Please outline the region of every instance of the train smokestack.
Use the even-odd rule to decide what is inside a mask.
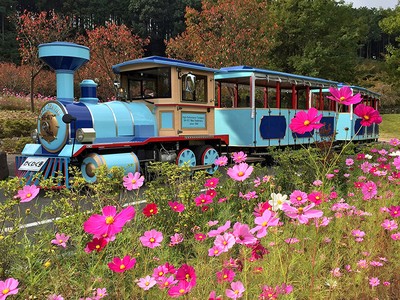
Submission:
[[[39,58],[48,65],[56,72],[57,90],[57,100],[65,102],[73,102],[74,98],[74,72],[78,69],[90,59],[90,55],[89,48],[78,44],[66,42],[54,42],[50,43],[39,45]]]

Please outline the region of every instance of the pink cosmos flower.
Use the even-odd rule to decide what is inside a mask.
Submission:
[[[261,203],[258,203],[256,207],[254,209],[253,215],[257,217],[261,216],[265,210],[272,210],[273,207],[272,206],[269,202],[265,202]]]
[[[210,188],[214,188],[218,185],[219,181],[219,178],[213,177],[214,178],[207,179],[204,185],[205,187]]]
[[[246,194],[242,194],[240,191],[239,196],[240,197],[248,201],[252,199],[254,199],[258,198],[258,196],[256,192],[255,191],[251,191]]]
[[[380,280],[376,277],[371,277],[369,280],[369,285],[370,283],[371,287],[375,287],[379,285],[380,284]]]
[[[136,263],[136,259],[134,258],[132,258],[128,255],[126,255],[122,260],[118,257],[114,257],[113,261],[109,263],[108,264],[109,269],[110,269],[114,272],[121,273],[126,271],[134,267]]]
[[[161,278],[157,279],[157,283],[160,289],[171,288],[169,287],[175,284],[178,283],[178,280],[175,280],[174,276],[170,275],[172,276],[166,277],[159,277]]]
[[[383,228],[389,231],[390,231],[394,230],[398,228],[398,225],[395,220],[391,220],[385,219],[381,225]]]
[[[225,156],[221,156],[215,160],[214,163],[215,165],[220,166],[226,166],[228,162],[228,158]]]
[[[315,180],[313,183],[314,186],[320,186],[324,183],[320,180]]]
[[[249,231],[253,233],[257,232],[257,238],[261,238],[265,236],[267,233],[267,229],[268,227],[277,226],[279,222],[279,218],[278,218],[276,213],[269,210],[265,210],[261,217],[256,217],[255,220],[255,224],[259,225]]]
[[[232,282],[231,285],[231,289],[226,289],[225,292],[226,296],[231,299],[237,299],[242,297],[245,290],[244,286],[243,286],[242,282],[238,281],[236,282]]]
[[[389,144],[392,146],[396,146],[400,145],[400,140],[396,138],[392,138],[391,140],[390,138]]]
[[[400,232],[396,232],[398,233],[391,234],[391,239],[396,241],[400,241]]]
[[[368,264],[366,260],[360,260],[357,262],[357,266],[362,269],[364,269],[368,268]]]
[[[362,187],[361,188],[362,192],[364,196],[364,200],[368,200],[372,199],[376,194],[377,196],[377,188],[376,184],[372,181],[367,181],[369,182],[364,183]]]
[[[219,227],[215,230],[211,230],[207,235],[210,237],[214,237],[221,234],[227,230],[229,227],[230,229],[231,222],[229,219],[225,224]]]
[[[107,296],[108,296],[108,294],[106,288],[97,288],[95,292],[94,293],[94,300],[101,299]]]
[[[357,94],[353,96],[353,92],[351,88],[347,86],[342,87],[338,89],[333,87],[328,88],[332,96],[327,96],[327,98],[337,102],[340,104],[348,105],[360,103],[362,100],[361,94],[357,93]]]
[[[127,207],[117,214],[115,206],[105,206],[102,210],[103,215],[92,215],[83,225],[85,232],[96,235],[103,235],[112,236],[120,232],[125,224],[129,221],[134,218],[135,214],[135,210],[133,206],[129,206]]]
[[[345,162],[347,166],[352,166],[354,164],[354,160],[350,158],[347,158]]]
[[[194,199],[196,206],[203,206],[212,203],[213,201],[212,197],[206,194],[200,194],[199,196]]]
[[[180,280],[176,286],[172,286],[168,291],[168,295],[172,298],[177,298],[186,294],[190,291],[192,287],[189,282],[184,281],[186,280]]]
[[[89,253],[95,250],[97,251],[95,252],[99,252],[103,249],[104,249],[108,242],[105,238],[93,238],[93,240],[92,241],[87,243],[85,250],[86,253]]]
[[[49,295],[47,299],[48,300],[63,300],[65,299],[61,296],[63,295],[59,295],[53,294],[51,295]]]
[[[247,179],[251,174],[253,171],[253,167],[248,165],[247,163],[240,163],[228,169],[227,174],[234,180],[239,181],[243,181]]]
[[[333,277],[341,277],[342,275],[341,271],[340,273],[340,268],[336,268],[332,270],[331,269],[331,273]]]
[[[201,233],[196,233],[194,236],[197,241],[204,241],[207,237],[205,234]]]
[[[354,110],[354,114],[362,118],[361,123],[362,126],[369,126],[375,123],[379,125],[382,121],[382,118],[377,110],[369,106],[365,105],[361,103],[356,106]]]
[[[214,256],[218,256],[222,254],[224,252],[222,248],[218,245],[215,245],[209,249],[208,252],[208,256],[212,257]]]
[[[34,185],[25,185],[22,190],[18,190],[18,194],[13,198],[19,198],[21,199],[20,202],[28,202],[35,198],[38,194],[40,190],[41,189],[37,187],[33,184]]]
[[[236,222],[233,227],[233,231],[232,233],[236,239],[236,243],[244,245],[249,245],[253,244],[258,240],[251,234],[249,226],[247,224],[243,224],[239,222]]]
[[[130,190],[134,190],[138,189],[142,186],[144,182],[144,178],[139,172],[135,172],[135,174],[133,174],[130,172],[124,177],[123,178],[123,184],[126,189],[130,191]]]
[[[391,216],[391,217],[395,218],[396,217],[400,217],[400,206],[391,206],[388,210],[388,211]]]
[[[5,300],[8,296],[17,294],[18,293],[18,289],[17,287],[19,283],[19,281],[13,278],[9,278],[4,281],[0,281],[0,300]]]
[[[169,201],[168,204],[171,208],[173,211],[178,212],[179,212],[179,213],[184,211],[185,207],[182,203]]]
[[[166,266],[164,265],[162,265],[157,267],[153,269],[153,274],[152,276],[157,280],[159,280],[164,277],[167,272],[168,274],[168,270]]]
[[[400,157],[396,157],[393,161],[393,165],[395,166],[397,170],[400,170]]]
[[[234,162],[238,164],[239,163],[245,162],[247,158],[247,154],[246,154],[242,151],[238,151],[240,152],[236,152],[232,153],[232,158]]]
[[[354,230],[351,232],[354,237],[359,238],[363,238],[365,236],[365,232],[358,229],[357,229],[355,230]]]
[[[223,235],[219,235],[215,238],[214,245],[220,248],[222,252],[228,252],[229,249],[233,247],[236,242],[235,236],[233,234],[229,233],[224,233]]]
[[[308,198],[307,193],[303,192],[299,190],[294,190],[290,195],[290,201],[293,205],[298,206],[306,202],[307,202]]]
[[[300,240],[294,237],[293,238],[289,238],[284,240],[286,243],[290,244],[294,244],[300,242]]]
[[[315,206],[315,203],[312,203],[308,205],[308,206],[295,208],[286,203],[282,206],[282,209],[288,217],[292,218],[293,219],[298,219],[299,223],[303,224],[307,224],[309,219],[312,218],[317,218],[322,217],[323,213],[323,212],[319,210],[315,210],[311,209]]]
[[[291,122],[289,125],[289,127],[294,133],[303,134],[307,132],[310,132],[315,129],[319,129],[325,125],[321,123],[319,123],[322,118],[323,115],[321,114],[317,116],[318,112],[315,108],[311,107],[308,111],[308,112],[301,111],[297,112],[294,118],[292,118]]]
[[[222,300],[222,298],[219,294],[219,296],[216,296],[216,292],[215,291],[211,291],[209,296],[208,300]]]
[[[148,275],[147,276],[138,280],[137,281],[137,285],[144,290],[148,290],[153,287],[153,286],[157,284],[155,278]]]
[[[309,201],[315,203],[317,205],[321,204],[323,199],[323,196],[321,192],[317,191],[313,191],[312,193],[308,194],[308,196],[307,196]]]
[[[56,238],[51,241],[51,243],[62,247],[65,248],[66,248],[66,242],[69,240],[70,236],[68,236],[63,233],[59,234],[60,233],[56,233]]]
[[[171,241],[169,245],[172,246],[176,245],[182,242],[183,242],[183,235],[178,233],[175,233],[174,235],[170,237],[170,241]]]
[[[232,282],[235,276],[235,272],[232,270],[227,268],[223,268],[223,270],[219,272],[216,273],[217,279],[219,284],[225,281],[228,282]]]
[[[155,231],[157,230],[151,229],[153,230],[147,231],[144,234],[144,235],[139,238],[143,246],[149,247],[150,248],[154,248],[161,245],[162,239],[163,241],[163,236],[161,232]]]

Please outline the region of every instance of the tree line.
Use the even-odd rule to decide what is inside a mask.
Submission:
[[[400,34],[400,9],[382,9],[354,8],[343,1],[327,0],[197,0],[117,0],[113,1],[101,0],[3,0],[0,5],[1,25],[1,40],[0,61],[21,64],[28,64],[26,51],[35,54],[27,45],[59,39],[78,42],[90,46],[96,60],[109,56],[108,63],[103,66],[97,61],[87,72],[90,77],[101,77],[112,82],[110,64],[143,56],[158,55],[201,62],[211,67],[238,65],[248,65],[304,75],[324,78],[367,87],[385,95],[384,104],[393,104],[398,101],[400,92],[398,70],[400,55],[397,45]],[[49,28],[40,38],[36,25],[23,26],[29,19],[37,21],[40,15],[44,16],[41,25]],[[64,23],[65,29],[55,29],[59,35],[49,33],[56,24],[45,23],[55,17]],[[36,65],[31,75],[41,70],[42,66]],[[28,28],[34,28],[33,32],[27,34]],[[110,50],[106,55],[105,47]]]

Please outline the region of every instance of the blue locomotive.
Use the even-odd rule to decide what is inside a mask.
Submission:
[[[129,61],[113,66],[113,70],[119,79],[115,84],[118,89],[118,101],[100,103],[96,95],[97,84],[92,80],[85,80],[80,83],[81,93],[78,101],[74,101],[74,72],[90,59],[89,48],[77,44],[60,42],[39,45],[39,57],[56,72],[57,84],[57,100],[47,102],[40,110],[35,144],[26,144],[21,155],[16,158],[17,177],[26,177],[29,184],[39,172],[45,178],[61,173],[65,180],[59,184],[67,186],[69,181],[68,167],[72,165],[80,167],[84,178],[89,182],[96,182],[96,169],[103,165],[108,167],[119,166],[130,172],[142,171],[152,161],[172,162],[181,165],[187,164],[194,169],[204,169],[211,174],[218,168],[213,162],[222,154],[228,154],[237,149],[246,150],[251,158],[261,157],[269,146],[284,146],[310,143],[311,139],[320,140],[325,137],[336,136],[338,140],[349,140],[351,132],[358,132],[357,140],[373,140],[378,138],[378,126],[374,126],[372,130],[360,131],[358,118],[352,114],[352,106],[348,112],[338,112],[337,107],[325,97],[326,88],[339,86],[337,82],[316,78],[242,66],[217,69],[208,68],[201,64],[154,56]],[[314,106],[323,113],[324,129],[301,135],[294,135],[287,126],[298,110],[304,110]],[[378,108],[379,95],[358,87],[352,87],[355,91],[363,94],[364,101]]]

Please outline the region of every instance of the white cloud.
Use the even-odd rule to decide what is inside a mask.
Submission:
[[[378,8],[382,8],[384,9],[391,8],[393,9],[398,4],[398,0],[353,0],[351,1],[349,0],[344,1],[348,3],[353,3],[353,7],[355,8],[364,7],[374,8],[372,7]]]

